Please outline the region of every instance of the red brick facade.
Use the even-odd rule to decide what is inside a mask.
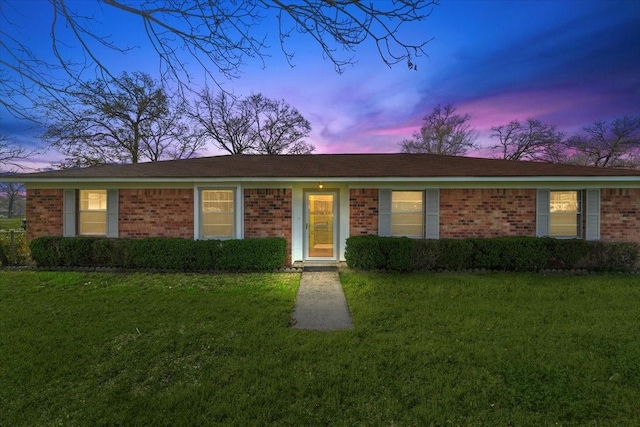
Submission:
[[[486,237],[501,236],[535,236],[536,224],[536,190],[532,189],[440,189],[440,238],[447,238]]]
[[[43,236],[63,236],[63,189],[31,189],[27,191],[26,213],[27,225],[27,238],[31,239]]]
[[[632,241],[640,243],[640,189],[603,189],[601,192],[601,240],[606,241]]]
[[[488,237],[497,236],[534,236],[536,225],[536,189],[440,189],[440,238]],[[119,189],[119,237],[129,238],[159,236],[194,238],[194,189]],[[287,239],[287,263],[291,263],[292,233],[292,189],[245,189],[243,193],[244,215],[244,237],[251,238],[278,236]],[[631,241],[640,242],[640,189],[601,189],[600,239],[607,241]],[[31,239],[41,236],[61,236],[63,232],[63,189],[28,189],[27,194],[27,237]],[[378,234],[378,188],[349,189],[349,236]]]
[[[350,236],[370,235],[374,235],[378,233],[378,207],[379,193],[377,188],[371,189],[349,189],[349,225],[350,223],[349,232]]]
[[[194,189],[120,189],[119,194],[119,237],[128,238],[150,237],[155,236],[193,238],[194,234]]]
[[[291,262],[292,238],[292,189],[244,189],[244,237],[249,238],[272,237],[284,237],[287,241],[287,254],[286,263],[288,266]]]

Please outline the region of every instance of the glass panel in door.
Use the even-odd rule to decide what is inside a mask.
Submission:
[[[308,246],[308,258],[334,258],[334,194],[309,194],[307,202],[308,210],[308,234],[307,238]]]

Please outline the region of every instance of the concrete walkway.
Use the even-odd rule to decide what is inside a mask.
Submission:
[[[303,270],[293,315],[292,327],[296,329],[332,331],[354,329],[347,303],[337,271],[307,271]]]

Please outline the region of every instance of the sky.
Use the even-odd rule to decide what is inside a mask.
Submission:
[[[312,131],[307,141],[316,147],[316,153],[348,153],[399,152],[401,142],[420,128],[423,119],[438,104],[453,104],[459,113],[471,115],[471,126],[480,132],[479,142],[485,149],[467,154],[475,156],[491,156],[485,148],[492,144],[490,128],[517,119],[538,118],[571,135],[595,120],[609,120],[626,115],[640,115],[640,0],[441,0],[428,19],[402,30],[411,41],[432,39],[425,47],[428,57],[417,58],[418,70],[411,70],[403,63],[390,68],[379,58],[372,41],[359,46],[355,53],[356,64],[339,74],[309,37],[298,35],[287,46],[297,53],[290,68],[277,46],[273,46],[264,66],[258,62],[246,64],[237,80],[220,79],[225,88],[239,94],[262,93],[269,98],[282,99],[298,109],[311,123]],[[16,25],[23,29],[21,36],[36,49],[51,50],[48,35],[51,18],[51,5],[44,0],[0,0],[25,12],[22,19],[16,18]],[[149,51],[142,47],[125,56],[110,54],[103,58],[113,69],[157,73],[157,63]],[[135,35],[141,25],[119,12],[98,8],[102,31],[107,31],[117,40]],[[0,129],[24,145],[38,144],[35,130],[0,110]],[[56,153],[46,153],[30,159],[34,167],[43,167],[54,160]],[[263,28],[269,37],[275,36],[277,25],[274,21]],[[201,155],[223,154],[211,146]],[[68,0],[69,7],[79,3]]]

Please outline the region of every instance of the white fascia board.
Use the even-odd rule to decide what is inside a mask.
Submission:
[[[500,187],[504,188],[561,185],[587,185],[616,188],[624,187],[629,188],[640,187],[640,176],[561,176],[557,177],[543,176],[531,177],[389,177],[385,178],[341,177],[324,178],[312,177],[294,177],[206,178],[133,178],[129,179],[113,178],[50,178],[45,179],[12,177],[8,182],[24,182],[31,188],[59,188],[61,184],[69,186],[100,184],[123,188],[130,187],[140,188],[140,183],[146,186],[155,186],[185,188],[195,185],[201,185],[227,183],[237,183],[267,185],[272,184],[287,183],[289,187],[294,183],[316,183],[320,182],[327,183],[335,182],[348,183],[351,188],[366,187],[381,187],[400,184],[463,188]]]
[[[439,188],[532,188],[543,187],[548,188],[553,187],[564,188],[568,186],[603,188],[640,188],[640,177],[634,176],[610,177],[584,177],[580,176],[570,177],[555,177],[542,176],[538,177],[444,177],[414,178],[352,179],[348,180],[350,188],[369,188],[376,187],[381,188],[393,186],[417,186]]]

